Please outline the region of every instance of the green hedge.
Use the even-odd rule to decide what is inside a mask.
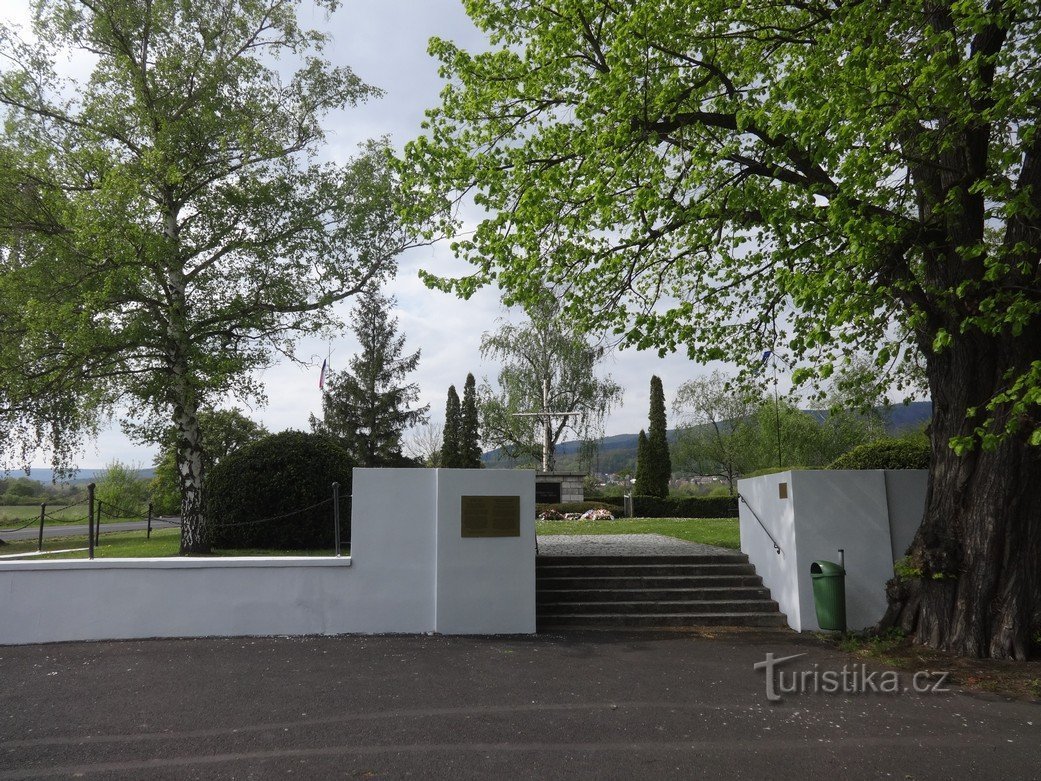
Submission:
[[[216,548],[262,548],[297,550],[333,548],[334,536],[331,501],[331,483],[340,482],[340,519],[342,540],[346,543],[349,531],[352,460],[336,442],[320,435],[290,431],[265,437],[230,454],[208,472],[205,479],[206,506],[212,545]],[[318,507],[308,510],[302,509],[320,503]],[[261,523],[254,521],[278,517]]]
[[[883,439],[857,446],[831,463],[828,468],[839,470],[888,469],[929,469],[930,445],[926,439]]]
[[[634,496],[634,517],[654,518],[738,518],[738,501],[736,496],[694,496],[662,498],[651,496]],[[619,512],[624,506],[624,497],[604,497],[603,501],[611,505],[608,509]]]

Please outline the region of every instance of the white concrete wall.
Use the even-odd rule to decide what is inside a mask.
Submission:
[[[790,499],[780,500],[778,486],[783,483],[791,484],[791,472],[782,472],[738,482],[738,490],[744,501],[739,500],[739,517],[741,548],[746,553],[791,625],[797,629],[801,624],[797,572],[795,533],[792,503]],[[780,546],[781,554],[777,553],[764,527]],[[762,521],[762,527],[755,519],[752,509]]]
[[[886,610],[884,585],[893,576],[894,551],[902,543],[904,550],[920,521],[925,501],[926,474],[924,470],[865,470],[849,471],[829,470],[787,472],[739,481],[738,488],[780,544],[783,552],[779,557],[746,506],[741,502],[740,519],[742,550],[747,553],[795,630],[818,630],[809,569],[814,560],[840,561],[839,549],[845,549],[847,625],[853,630],[875,625]],[[787,499],[779,498],[779,483],[787,483]]]
[[[482,470],[438,469],[438,513],[436,611],[435,631],[446,634],[474,634],[533,633],[535,629],[535,531],[534,472],[526,470]],[[462,495],[485,496],[520,496],[521,533],[518,537],[462,538],[461,533],[461,499]]]
[[[4,561],[0,565],[0,644],[157,637],[419,632],[534,632],[534,521],[533,472],[481,470],[462,477],[454,470],[355,470],[351,557],[199,558]],[[454,539],[460,532],[458,511],[439,516],[439,487],[443,482],[445,507],[456,491],[501,495],[515,492],[521,496],[522,538],[479,540]],[[443,623],[438,621],[438,593],[443,593]]]
[[[921,524],[923,517],[928,476],[927,470],[885,470],[886,491],[890,518],[890,529],[894,561],[903,558]]]

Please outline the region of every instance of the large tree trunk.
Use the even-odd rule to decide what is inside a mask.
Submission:
[[[1005,438],[994,449],[976,449],[960,457],[948,445],[953,436],[965,436],[983,419],[983,406],[1005,383],[1003,377],[1010,368],[1021,369],[1038,358],[1037,336],[1005,341],[972,335],[959,338],[949,349],[929,357],[929,382],[934,405],[931,463],[924,521],[907,553],[907,566],[888,586],[890,607],[881,625],[901,628],[919,642],[966,656],[1023,659],[1029,655],[1041,622],[1041,449],[1028,444],[1029,425]],[[966,418],[972,407],[982,410],[974,421]]]
[[[172,409],[172,416],[177,434],[177,466],[181,499],[181,532],[180,555],[203,554],[210,552],[203,512],[203,476],[204,464],[201,431],[198,420],[198,395],[193,384],[189,366],[191,347],[187,326],[188,303],[185,275],[176,267],[168,273],[166,282],[170,298],[167,332],[168,343],[169,399]]]
[[[180,555],[203,554],[210,552],[203,512],[203,465],[201,435],[195,404],[188,403],[175,406],[174,417],[177,428],[177,462],[181,500],[181,532]]]

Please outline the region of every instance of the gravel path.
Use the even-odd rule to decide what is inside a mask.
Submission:
[[[686,541],[659,534],[598,534],[594,535],[539,535],[538,540],[539,555],[680,555],[703,554],[732,554],[738,552],[730,549]]]

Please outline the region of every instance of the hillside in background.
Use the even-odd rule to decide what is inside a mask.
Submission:
[[[68,482],[74,485],[87,484],[98,479],[106,470],[102,469],[81,469],[76,473],[74,478]],[[53,479],[53,473],[51,469],[32,467],[29,479],[37,481],[46,485],[51,483]],[[155,468],[142,468],[135,471],[139,478],[149,480],[155,476]],[[13,478],[26,477],[24,471],[14,469],[9,476]]]
[[[600,473],[616,473],[624,469],[635,470],[638,433],[609,436],[603,439],[594,471]],[[883,411],[888,435],[898,435],[922,427],[931,419],[932,406],[930,401],[921,401],[903,405],[897,405]],[[556,451],[557,471],[585,471],[579,467],[577,455],[582,444],[577,440],[558,444]],[[483,454],[482,459],[485,464],[499,468],[512,468],[520,463],[514,459],[507,458],[500,448]],[[803,410],[807,414],[819,419],[827,413],[818,410]],[[679,432],[674,429],[667,432],[669,441],[674,442]]]

